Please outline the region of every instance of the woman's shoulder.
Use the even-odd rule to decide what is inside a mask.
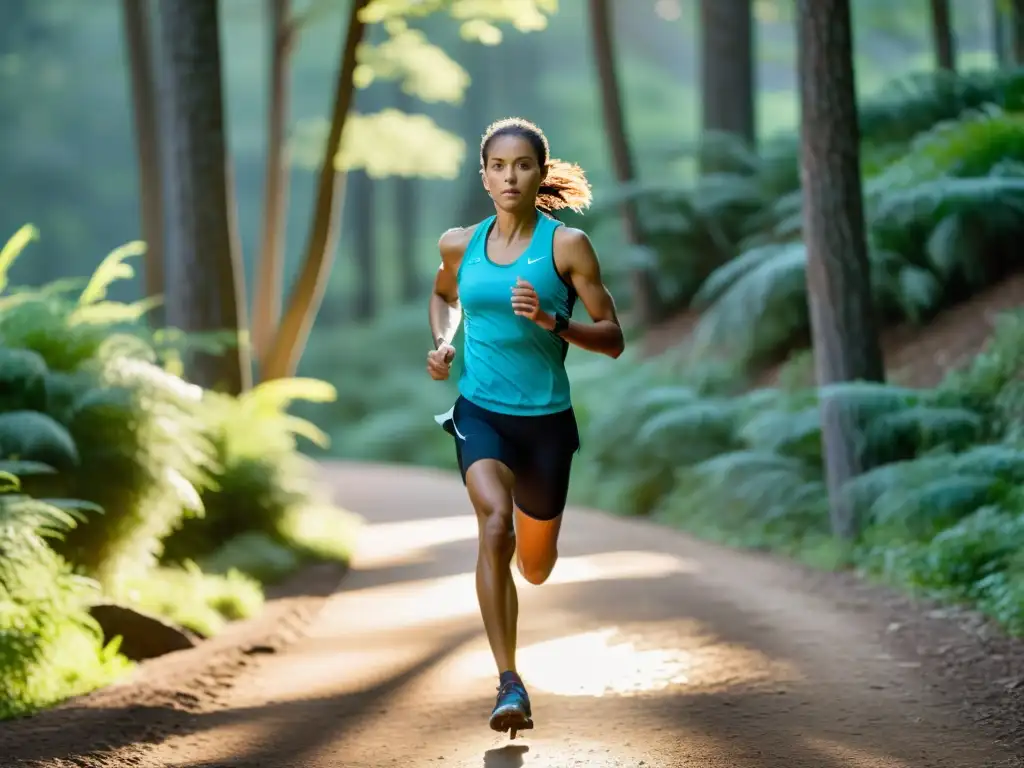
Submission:
[[[444,259],[460,259],[463,255],[477,229],[481,226],[482,222],[466,227],[457,227],[446,230],[439,238],[438,246]]]
[[[573,250],[584,249],[592,247],[588,235],[581,229],[570,227],[563,223],[555,228],[553,239],[554,241],[554,246],[560,250]]]

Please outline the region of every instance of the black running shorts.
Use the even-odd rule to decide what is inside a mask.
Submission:
[[[480,459],[495,459],[508,466],[514,475],[513,502],[526,515],[539,520],[550,520],[560,516],[566,504],[573,456],[581,445],[575,414],[572,408],[552,414],[537,416],[520,416],[497,413],[483,408],[460,396],[442,427],[454,437],[458,462],[463,481],[470,466]]]

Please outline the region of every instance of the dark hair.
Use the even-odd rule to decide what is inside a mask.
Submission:
[[[590,185],[582,168],[578,165],[550,158],[549,143],[543,131],[535,124],[522,118],[508,118],[491,123],[483,135],[480,147],[481,169],[486,166],[488,149],[495,138],[508,135],[518,136],[528,141],[535,150],[539,164],[548,171],[538,190],[537,207],[547,213],[567,207],[578,213],[590,205],[592,197]]]

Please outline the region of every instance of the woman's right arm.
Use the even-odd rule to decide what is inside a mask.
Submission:
[[[441,263],[435,276],[434,284],[429,303],[429,321],[435,349],[445,345],[451,345],[462,318],[462,312],[458,294],[457,274],[467,245],[472,234],[473,228],[453,229],[444,232],[439,241]]]

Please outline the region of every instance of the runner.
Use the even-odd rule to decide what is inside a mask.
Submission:
[[[489,719],[491,729],[512,734],[533,727],[530,699],[515,666],[518,598],[509,566],[514,552],[519,573],[535,586],[547,580],[557,560],[557,541],[568,490],[572,459],[580,444],[564,361],[570,344],[615,358],[623,352],[624,341],[613,299],[602,281],[598,258],[587,235],[552,218],[553,211],[565,208],[581,211],[591,203],[590,185],[579,166],[551,159],[546,135],[532,122],[513,117],[488,126],[480,146],[482,184],[494,203],[496,214],[473,226],[448,230],[439,240],[441,259],[428,312],[435,348],[428,354],[427,369],[433,380],[447,380],[455,353],[452,341],[464,316],[464,363],[456,405],[437,420],[453,435],[461,474],[477,516],[480,533],[475,584],[483,621],[499,675],[497,701]],[[570,320],[577,296],[591,317],[591,323]]]

